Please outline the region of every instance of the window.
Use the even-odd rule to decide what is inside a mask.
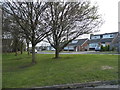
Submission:
[[[77,40],[73,40],[72,43],[77,43],[79,41]]]
[[[91,43],[90,45],[89,43],[89,48],[94,48],[99,45],[97,44],[99,43]]]
[[[74,50],[74,47],[72,46],[67,46],[63,48],[66,50],[70,49],[68,50]]]
[[[110,37],[113,37],[113,34],[111,34]]]
[[[103,38],[113,38],[114,36],[114,34],[106,34],[108,35],[103,35]]]
[[[92,36],[91,39],[100,39],[100,36]]]

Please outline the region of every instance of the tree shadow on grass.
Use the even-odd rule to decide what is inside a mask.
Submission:
[[[16,57],[16,58],[9,59],[12,60],[22,60],[32,58],[30,57],[18,57],[20,58]]]
[[[10,67],[6,69],[3,69],[2,72],[17,72],[18,70],[18,72],[24,69],[34,66],[34,64],[30,63],[26,64],[23,65],[22,63],[22,65]]]
[[[26,64],[25,64],[21,66],[18,67],[21,69],[23,69],[31,67],[35,65],[36,64],[30,63]]]
[[[52,57],[53,60],[69,60],[73,58],[74,57],[70,57],[68,56],[66,57],[57,57],[59,58]]]

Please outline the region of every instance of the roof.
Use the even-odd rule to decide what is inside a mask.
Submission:
[[[75,39],[79,41],[76,43],[71,43],[68,45],[76,46],[80,45],[80,46],[85,43],[88,39],[89,38],[84,39]]]
[[[108,38],[104,39],[92,39],[87,42],[90,43],[99,43],[102,42],[100,43],[105,42],[112,42],[113,38]]]
[[[118,32],[113,32],[111,33],[110,33],[98,34],[93,35],[95,34],[90,34],[93,36],[103,35],[112,34],[118,34]]]
[[[120,41],[120,33],[113,41],[112,43],[119,43]]]

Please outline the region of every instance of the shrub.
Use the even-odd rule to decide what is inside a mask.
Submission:
[[[107,45],[104,47],[102,44],[101,46],[101,51],[110,51],[110,47],[111,46]]]
[[[112,51],[116,50],[115,49],[115,47],[112,47]]]
[[[110,45],[108,45],[108,51],[110,51]]]
[[[104,48],[102,44],[101,47],[101,51],[104,51]]]

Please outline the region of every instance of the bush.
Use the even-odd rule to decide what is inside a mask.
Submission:
[[[107,45],[104,47],[102,44],[101,46],[101,51],[110,51],[110,47],[111,46]]]
[[[108,51],[110,51],[110,45],[108,45]]]
[[[102,44],[101,47],[101,51],[104,51],[104,48]]]
[[[112,51],[116,50],[115,49],[115,47],[112,47]]]

